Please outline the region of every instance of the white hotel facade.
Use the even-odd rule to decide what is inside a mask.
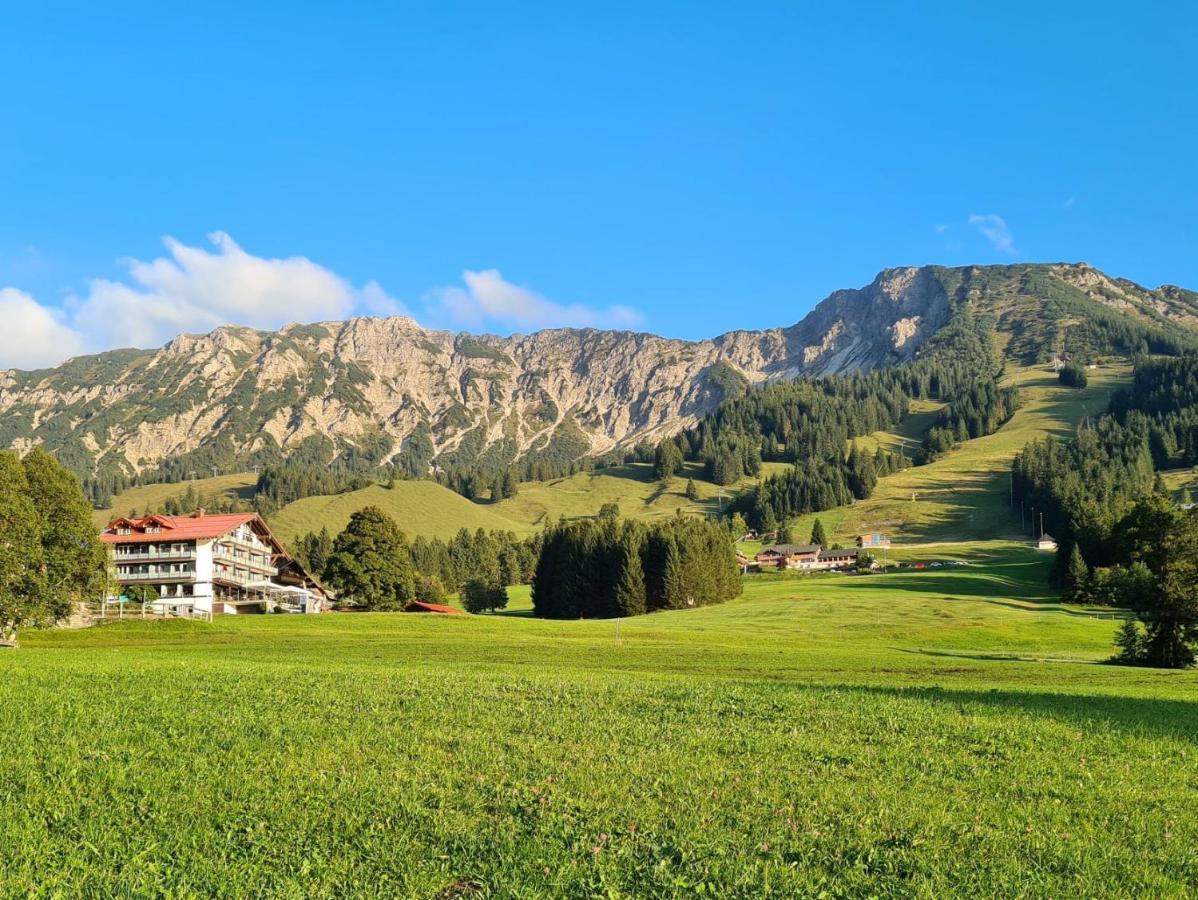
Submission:
[[[188,516],[153,515],[141,518],[118,518],[101,533],[101,540],[109,546],[122,593],[136,585],[152,585],[162,603],[206,614],[229,614],[283,610],[318,613],[328,600],[327,592],[284,548],[258,513],[208,514],[200,509]]]

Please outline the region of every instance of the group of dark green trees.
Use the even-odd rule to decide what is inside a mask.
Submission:
[[[1195,464],[1198,451],[1198,353],[1173,358],[1138,358],[1131,387],[1113,395],[1106,414],[1083,421],[1076,435],[1068,441],[1047,440],[1031,443],[1015,458],[1012,471],[1013,498],[1037,526],[1054,535],[1059,545],[1051,576],[1069,600],[1125,606],[1136,611],[1145,628],[1142,641],[1133,640],[1138,626],[1127,626],[1121,660],[1170,666],[1191,664],[1192,652],[1183,649],[1198,636],[1184,620],[1191,603],[1198,612],[1198,586],[1185,591],[1177,573],[1189,565],[1179,554],[1191,553],[1190,532],[1196,522],[1172,503],[1160,477],[1160,470]]]
[[[754,528],[771,532],[789,518],[870,497],[878,478],[909,465],[905,456],[879,449],[871,454],[858,449],[853,438],[893,429],[908,413],[912,399],[934,399],[947,402],[939,421],[928,431],[918,462],[930,461],[961,441],[991,433],[1008,419],[1019,405],[1017,392],[997,386],[1002,369],[991,337],[992,321],[972,316],[967,306],[959,310],[952,323],[928,341],[922,358],[895,368],[857,374],[773,383],[732,395],[691,429],[660,443],[653,454],[654,476],[664,479],[678,473],[686,459],[702,463],[708,479],[724,486],[760,472],[762,461],[789,462],[793,467],[740,494],[731,506]]]
[[[1159,471],[1198,464],[1198,353],[1174,358],[1141,358],[1136,363],[1131,387],[1113,394],[1107,413],[1082,422],[1076,435],[1068,441],[1046,440],[1029,444],[1015,459],[1012,470],[1014,498],[1038,526],[1042,515],[1044,528],[1056,538],[1060,549],[1053,577],[1060,583],[1075,545],[1088,567],[1108,565],[1119,556],[1121,539],[1116,526],[1136,503],[1161,489]]]
[[[106,554],[91,519],[91,509],[76,475],[59,464],[52,455],[36,448],[22,458],[10,451],[0,451],[0,641],[14,644],[19,627],[51,624],[69,615],[74,603],[100,596],[107,590],[109,578]]]
[[[540,535],[522,540],[510,532],[461,529],[450,541],[420,536],[409,542],[397,524],[378,507],[368,506],[353,514],[345,530],[334,539],[326,528],[303,536],[295,543],[295,556],[305,568],[323,578],[343,601],[370,610],[395,610],[414,600],[443,604],[450,592],[461,592],[464,606],[471,611],[506,607],[506,587],[530,581],[540,548]]]
[[[741,594],[740,573],[728,531],[723,525],[698,518],[677,516],[662,523],[650,525],[614,519],[584,520],[556,526],[545,534],[533,581],[532,600],[537,616],[557,619],[626,617],[664,609],[679,609],[723,602]]]
[[[1105,565],[1088,566],[1077,543],[1071,548],[1064,564],[1063,595],[1067,600],[1079,603],[1114,605],[1132,610],[1137,618],[1126,621],[1117,639],[1120,650],[1115,660],[1126,664],[1181,668],[1193,665],[1198,637],[1198,513],[1180,510],[1166,497],[1155,495],[1139,500],[1115,526],[1114,558]]]

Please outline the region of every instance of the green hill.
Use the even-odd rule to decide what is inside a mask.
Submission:
[[[286,542],[311,531],[317,531],[326,526],[334,536],[345,527],[352,513],[368,505],[378,506],[395,519],[409,536],[420,534],[430,537],[449,538],[461,528],[514,531],[518,534],[528,534],[535,530],[531,523],[504,516],[496,506],[474,503],[442,486],[430,481],[400,481],[392,488],[376,485],[360,490],[337,495],[308,497],[292,503],[270,516],[270,523],[279,537]]]
[[[111,507],[93,511],[93,517],[98,527],[104,526],[115,517],[135,512],[140,514],[147,509],[158,509],[168,498],[181,496],[190,486],[201,499],[217,496],[224,498],[247,501],[252,497],[256,476],[252,473],[236,473],[176,483],[160,483],[139,486],[127,489],[115,497]]]

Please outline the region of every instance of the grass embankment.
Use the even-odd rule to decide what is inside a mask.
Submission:
[[[519,534],[528,534],[535,530],[531,524],[509,518],[498,512],[495,505],[474,503],[433,481],[399,481],[393,488],[377,485],[338,495],[308,497],[289,504],[270,517],[270,524],[282,540],[289,541],[310,531],[317,532],[325,525],[334,536],[344,528],[352,514],[367,505],[376,505],[393,518],[409,536],[421,535],[448,539],[461,528],[514,531]]]
[[[545,622],[522,616],[340,615],[219,619],[215,624],[126,622],[78,632],[28,633],[21,651],[0,653],[0,895],[541,896],[725,896],[798,895],[1185,896],[1198,884],[1198,675],[1102,666],[1117,623],[1055,602],[1043,592],[1044,557],[994,543],[968,567],[878,576],[750,577],[744,598],[723,606],[643,617],[615,622]]]

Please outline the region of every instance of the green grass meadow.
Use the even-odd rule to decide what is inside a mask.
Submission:
[[[80,631],[26,632],[21,650],[0,653],[0,896],[542,897],[1187,896],[1198,886],[1198,674],[1105,666],[1117,622],[1111,613],[1063,606],[1044,590],[1045,557],[997,540],[972,547],[969,566],[871,576],[749,576],[743,598],[721,606],[614,621],[548,622],[527,615],[527,591],[514,590],[511,611],[493,617],[354,614],[221,618],[214,624],[128,621]]]

